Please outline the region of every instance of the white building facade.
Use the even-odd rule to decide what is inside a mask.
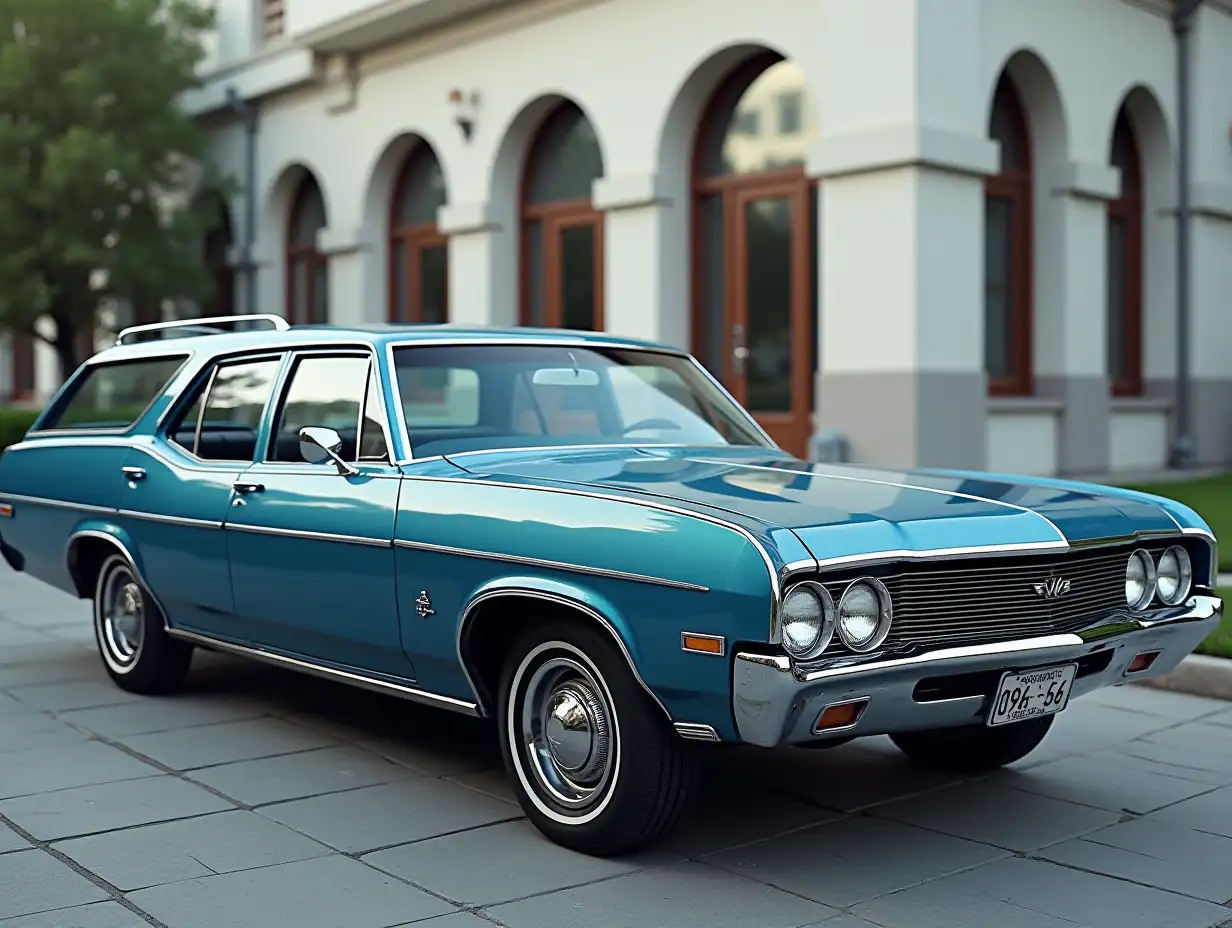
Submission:
[[[220,24],[208,84],[187,103],[215,128],[220,159],[250,189],[225,206],[224,241],[210,250],[235,287],[218,301],[227,310],[283,313],[294,322],[446,321],[465,324],[569,326],[661,340],[693,350],[788,450],[804,455],[812,435],[837,430],[857,461],[886,466],[949,466],[1042,474],[1091,474],[1165,467],[1177,422],[1178,308],[1178,48],[1167,0],[442,0],[219,0]],[[1199,464],[1232,463],[1232,2],[1207,0],[1193,16],[1191,37],[1190,428]]]

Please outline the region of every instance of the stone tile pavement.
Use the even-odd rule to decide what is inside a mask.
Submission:
[[[0,567],[0,928],[245,928],[372,928],[413,924],[430,928],[789,928],[1212,928],[1232,921],[1232,704],[1126,686],[1072,703],[1037,753],[1009,769],[978,779],[947,777],[913,768],[882,738],[826,751],[713,748],[704,797],[688,820],[661,846],[626,860],[597,860],[565,851],[543,840],[522,818],[500,769],[495,735],[489,725],[240,661],[199,654],[185,694],[156,700],[131,697],[108,683],[92,647],[88,608]]]

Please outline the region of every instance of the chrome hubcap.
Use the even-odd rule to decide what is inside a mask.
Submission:
[[[103,642],[116,662],[123,665],[130,664],[136,659],[142,644],[144,632],[144,597],[140,587],[135,583],[128,571],[117,570],[108,578],[101,603]]]
[[[584,809],[599,798],[611,775],[613,743],[610,720],[611,714],[603,689],[588,669],[574,659],[559,657],[546,661],[533,672],[526,686],[521,723],[522,741],[535,778],[553,800],[573,810]]]

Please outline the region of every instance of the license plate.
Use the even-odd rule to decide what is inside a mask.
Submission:
[[[991,727],[1017,722],[1062,711],[1068,704],[1071,687],[1076,675],[1077,663],[1017,672],[1006,672],[1001,678],[986,724]]]

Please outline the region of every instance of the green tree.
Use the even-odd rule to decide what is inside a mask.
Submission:
[[[55,348],[64,377],[78,366],[83,335],[93,332],[101,304],[112,299],[128,299],[140,312],[169,298],[203,299],[211,287],[201,256],[201,238],[216,209],[196,191],[228,187],[212,163],[207,132],[178,106],[180,95],[198,85],[197,68],[205,55],[204,38],[214,22],[214,10],[198,0],[0,0],[0,329],[33,334]],[[44,315],[54,321],[54,333],[46,339],[34,326]]]

